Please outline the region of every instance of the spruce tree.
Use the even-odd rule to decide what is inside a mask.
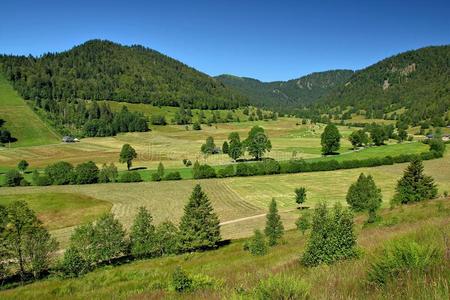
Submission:
[[[437,195],[437,188],[433,178],[424,174],[423,172],[424,168],[421,160],[417,159],[413,159],[408,166],[403,175],[401,179],[397,182],[396,192],[393,199],[393,203],[399,203],[404,204],[413,202],[417,202],[422,200],[435,198]]]
[[[267,236],[269,245],[273,246],[277,244],[279,239],[283,236],[284,230],[280,215],[278,213],[277,205],[275,199],[272,199],[272,200],[269,206],[269,212],[266,217],[266,221],[265,234]]]
[[[217,247],[218,244],[221,239],[220,232],[219,221],[218,217],[214,212],[210,202],[206,194],[202,190],[200,185],[196,185],[194,188],[190,198],[184,209],[184,214],[181,220],[179,228],[180,232],[180,242],[181,246],[184,251],[190,251],[200,249]]]
[[[130,237],[131,250],[131,254],[136,257],[141,257],[152,256],[156,251],[156,243],[155,228],[152,222],[153,219],[151,215],[145,207],[140,207],[138,213],[135,218],[134,222],[131,228]]]

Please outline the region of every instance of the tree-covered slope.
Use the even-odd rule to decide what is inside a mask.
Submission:
[[[7,78],[25,99],[47,99],[58,100],[65,99],[112,100],[139,103],[151,103],[155,105],[163,105],[176,106],[182,105],[197,108],[234,108],[246,102],[246,99],[238,95],[213,78],[159,52],[140,46],[125,46],[108,41],[98,40],[91,40],[66,52],[46,54],[40,57],[24,56],[0,56],[0,67]]]
[[[230,75],[221,75],[216,78],[227,86],[234,89],[249,98],[250,102],[255,105],[279,109],[290,108],[315,102],[333,89],[344,84],[354,72],[350,70],[333,70],[331,71],[313,73],[299,78],[287,81],[263,82],[250,78],[242,77],[238,77]]]
[[[421,120],[429,119],[437,116],[442,117],[450,106],[450,46],[440,46],[428,47],[402,53],[388,58],[357,72],[342,86],[325,96],[323,103],[330,107],[339,106],[343,107],[352,106],[357,109],[365,110],[378,117],[382,117],[386,113],[405,107],[406,111],[403,117],[412,123],[416,123]]]

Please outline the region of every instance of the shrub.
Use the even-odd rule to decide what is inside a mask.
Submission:
[[[388,281],[398,279],[398,277],[412,272],[422,274],[426,272],[431,266],[438,264],[442,261],[442,254],[436,247],[429,245],[422,245],[408,239],[401,239],[388,244],[383,251],[382,254],[376,257],[369,270],[368,275],[369,282],[379,285],[385,285]]]
[[[218,170],[217,173],[218,177],[223,178],[227,177],[231,177],[235,176],[235,172],[234,167],[233,165],[227,165],[226,167]]]
[[[249,251],[252,255],[257,256],[262,256],[267,254],[268,250],[268,245],[266,240],[263,234],[260,230],[255,230],[254,232],[254,236],[248,241],[244,244],[244,250]]]
[[[445,144],[441,139],[435,138],[433,140],[432,138],[429,142],[430,151],[434,151],[438,153],[443,154],[445,150]]]
[[[306,266],[316,266],[323,263],[330,264],[336,261],[344,259],[352,258],[357,256],[356,245],[356,237],[353,230],[353,216],[348,209],[344,209],[337,203],[334,207],[331,214],[324,203],[320,203],[315,210],[312,223],[312,230],[305,251],[301,260],[302,264]]]
[[[152,173],[151,178],[152,181],[161,181],[162,179],[158,173]]]
[[[59,268],[65,277],[76,277],[86,273],[91,270],[91,266],[89,262],[85,260],[75,248],[69,247],[64,253],[63,259],[60,261]]]
[[[141,182],[142,180],[142,179],[139,173],[135,171],[130,171],[132,172],[126,172],[121,175],[119,181],[123,183],[137,182]]]
[[[309,296],[309,286],[305,282],[300,279],[295,277],[282,274],[276,274],[264,280],[260,281],[254,291],[254,298],[263,300],[270,299],[281,299],[279,300],[287,299],[307,299]]]
[[[112,163],[109,165],[105,164],[103,164],[102,168],[99,173],[99,177],[98,181],[101,183],[116,182],[118,177],[118,171],[116,166]]]
[[[193,130],[201,130],[202,129],[200,123],[196,122],[194,122],[192,126],[193,126]]]
[[[193,170],[193,178],[195,179],[214,178],[216,177],[216,173],[214,168],[206,164],[200,165],[197,161],[194,165]]]
[[[181,174],[177,171],[172,171],[174,172],[170,172],[165,175],[164,180],[180,180],[182,179]]]
[[[69,184],[69,183],[73,182],[74,176],[73,170],[73,166],[70,163],[62,161],[51,165],[47,166],[45,170],[46,175],[47,175],[52,183],[52,184],[61,185]]]
[[[172,279],[171,283],[172,287],[175,291],[180,293],[189,291],[192,287],[192,279],[178,266],[175,270],[172,275]]]
[[[90,184],[97,183],[99,178],[99,170],[95,163],[92,161],[87,161],[89,162],[82,163],[76,166],[75,171],[75,176],[77,185],[78,184]]]
[[[21,173],[19,171],[15,170],[10,170],[6,172],[5,177],[5,185],[11,187],[20,186],[23,179],[23,177]]]

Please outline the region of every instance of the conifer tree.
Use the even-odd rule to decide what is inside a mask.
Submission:
[[[181,246],[184,251],[190,251],[198,249],[211,248],[216,247],[221,239],[220,233],[219,220],[217,216],[214,212],[210,202],[206,194],[202,190],[200,185],[196,185],[194,188],[190,198],[184,209],[184,214],[181,220],[179,228],[180,232],[180,242]]]
[[[435,198],[437,195],[437,188],[433,178],[424,174],[423,172],[424,168],[421,160],[417,159],[413,159],[408,166],[403,175],[401,179],[398,181],[395,194],[393,200],[394,203],[399,203],[404,204],[412,202],[417,202],[422,200]]]
[[[155,253],[156,249],[156,243],[155,228],[152,222],[153,219],[151,215],[145,207],[140,207],[138,213],[135,218],[134,222],[131,228],[130,236],[131,250],[131,254],[136,257],[142,257],[151,256]]]
[[[269,212],[266,217],[266,221],[265,234],[267,236],[269,245],[273,246],[277,244],[279,239],[283,236],[284,230],[284,228],[279,214],[278,213],[277,205],[275,199],[272,199],[272,200],[269,206]]]

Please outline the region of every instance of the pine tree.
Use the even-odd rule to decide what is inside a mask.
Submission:
[[[273,246],[277,244],[279,239],[283,236],[284,230],[284,228],[279,214],[278,213],[277,205],[275,199],[272,199],[272,200],[269,206],[269,212],[266,217],[266,221],[265,234],[267,236],[269,245]]]
[[[131,228],[130,237],[131,250],[131,254],[136,257],[142,257],[151,256],[155,253],[156,249],[156,243],[155,228],[152,222],[153,219],[151,215],[145,207],[140,207],[138,213],[135,218],[134,222]]]
[[[190,198],[184,209],[184,214],[181,220],[179,228],[180,232],[180,240],[181,246],[184,251],[189,251],[206,248],[212,248],[216,247],[221,239],[220,233],[219,220],[217,216],[214,212],[210,202],[206,194],[202,190],[200,185],[196,185],[194,188]]]
[[[400,203],[404,204],[412,202],[417,202],[422,200],[435,198],[437,195],[437,188],[433,178],[424,174],[423,172],[424,168],[421,160],[417,159],[413,159],[408,166],[403,175],[401,179],[397,182],[396,193],[393,199],[393,203]]]

